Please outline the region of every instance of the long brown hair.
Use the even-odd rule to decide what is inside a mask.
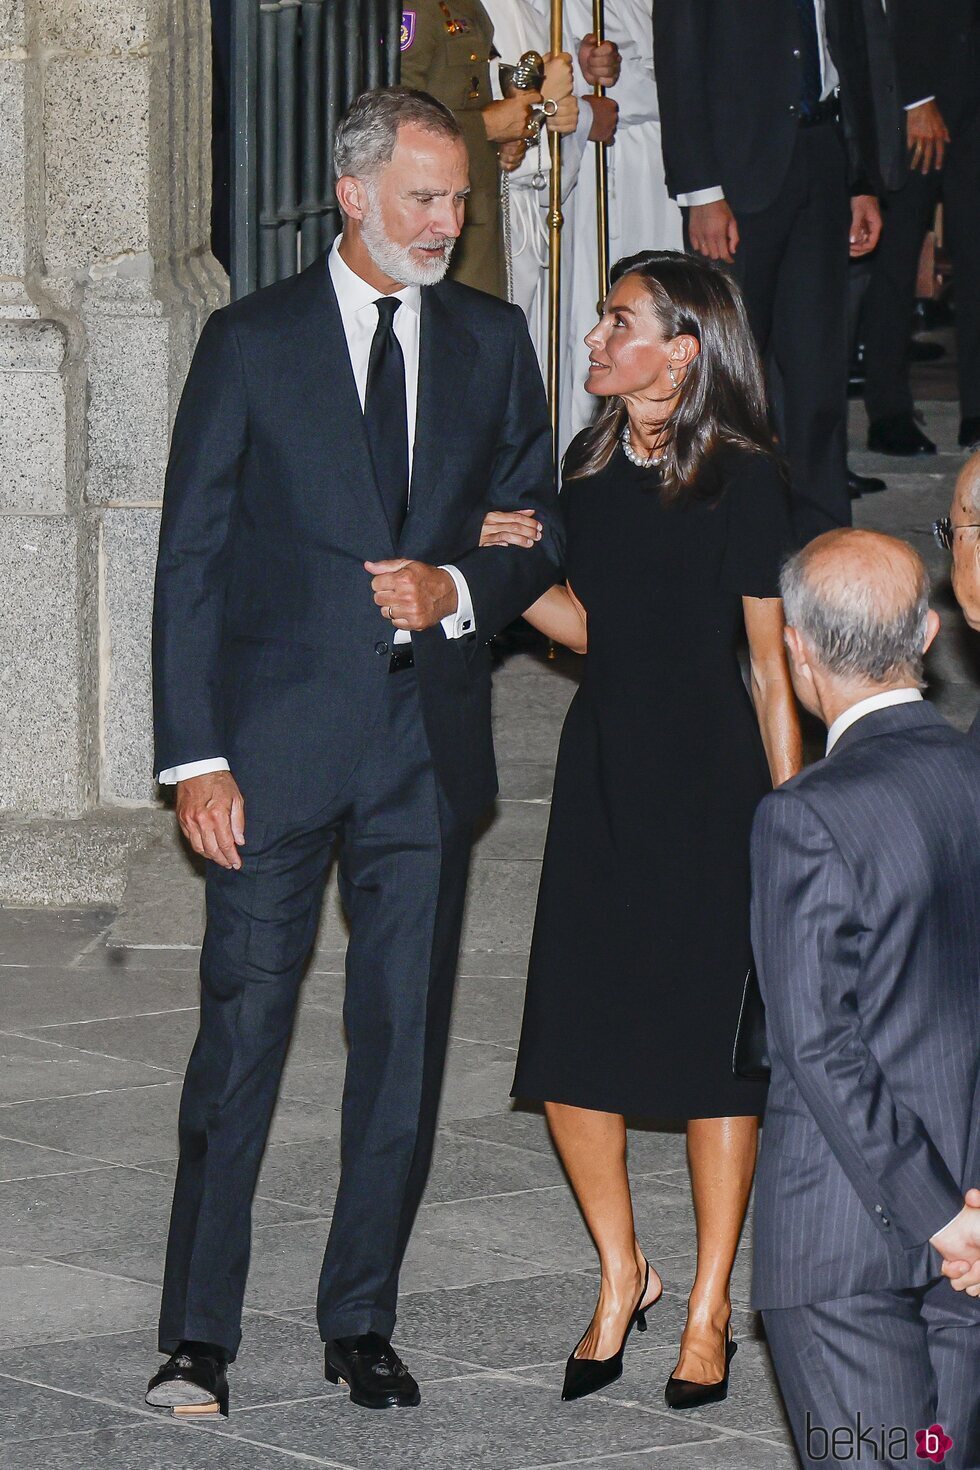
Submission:
[[[730,276],[706,261],[674,251],[649,251],[619,260],[611,271],[611,285],[628,275],[638,276],[651,299],[665,339],[688,333],[698,341],[701,350],[688,367],[676,405],[665,425],[666,439],[660,467],[664,499],[676,499],[698,484],[698,494],[714,494],[713,476],[702,474],[717,449],[727,444],[762,453],[774,453],[762,368],[740,290]],[[626,404],[614,395],[605,402],[596,419],[575,446],[574,463],[565,467],[567,480],[595,474],[609,463],[627,420]]]

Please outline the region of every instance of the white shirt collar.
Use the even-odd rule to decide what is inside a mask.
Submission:
[[[369,306],[374,308],[377,300],[383,294],[352,270],[342,258],[339,248],[341,236],[337,236],[328,257],[328,267],[342,315],[356,313]],[[392,294],[417,314],[421,312],[421,287],[410,285]]]
[[[876,694],[857,702],[839,715],[828,729],[826,753],[829,756],[844,732],[866,715],[878,710],[893,706],[922,700],[922,693],[917,689],[908,687]]]

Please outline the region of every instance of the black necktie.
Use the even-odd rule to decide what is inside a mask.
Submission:
[[[378,322],[370,353],[365,398],[365,424],[376,476],[394,540],[398,539],[407,513],[409,484],[408,437],[405,366],[402,350],[394,331],[394,317],[401,303],[396,297],[382,297],[377,300]]]
[[[800,23],[802,62],[802,73],[801,108],[804,116],[812,116],[817,112],[821,99],[822,88],[820,56],[815,0],[796,0]]]

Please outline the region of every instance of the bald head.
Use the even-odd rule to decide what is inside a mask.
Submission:
[[[952,542],[952,584],[955,595],[970,626],[980,631],[980,452],[972,455],[965,463],[956,481],[950,512],[950,518],[954,531]]]
[[[863,530],[842,529],[819,536],[788,562],[780,579],[787,624],[799,632],[811,656],[831,679],[870,686],[891,687],[897,683],[920,683],[927,636],[929,580],[923,561],[910,545],[892,537]]]

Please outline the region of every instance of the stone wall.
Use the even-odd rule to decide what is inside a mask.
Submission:
[[[227,280],[208,250],[210,175],[210,80],[208,10],[203,0],[0,0],[0,813],[7,813],[5,853],[11,832],[31,833],[32,819],[94,820],[109,808],[155,803],[150,752],[149,617],[155,542],[170,426],[194,342],[208,312],[224,299]],[[23,894],[23,881],[6,881],[0,863],[0,897]],[[57,881],[48,891],[39,875],[36,898],[57,898]]]

